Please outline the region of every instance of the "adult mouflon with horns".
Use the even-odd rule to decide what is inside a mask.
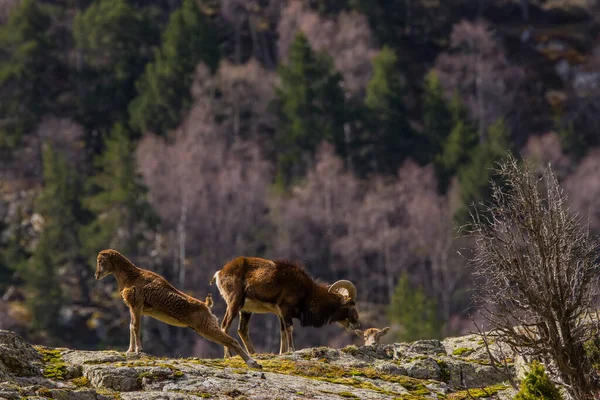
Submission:
[[[292,319],[299,319],[302,326],[320,327],[326,324],[337,322],[350,331],[360,328],[359,317],[355,306],[356,296],[356,288],[350,281],[344,280],[338,281],[331,285],[317,282],[307,274],[301,263],[284,260],[270,260],[252,257],[238,257],[225,265],[221,270],[216,272],[211,282],[215,281],[221,295],[227,303],[227,309],[222,322],[222,329],[227,333],[234,317],[239,313],[239,322],[238,333],[249,353],[253,354],[255,350],[249,338],[249,321],[252,313],[273,313],[279,316],[280,324],[280,354],[295,350],[292,336],[293,326]],[[230,353],[225,347],[225,357]]]
[[[98,281],[111,274],[117,279],[120,295],[129,308],[131,317],[130,332],[130,345],[127,353],[142,351],[140,336],[141,316],[147,315],[171,325],[181,327],[189,327],[208,340],[215,342],[239,354],[250,367],[261,368],[261,366],[246,353],[237,341],[221,330],[218,323],[217,317],[213,315],[208,304],[192,297],[178,290],[161,276],[151,271],[139,268],[116,250],[109,249],[101,251],[98,255],[95,277]]]

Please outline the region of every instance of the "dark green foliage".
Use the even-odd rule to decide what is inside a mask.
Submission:
[[[426,157],[426,141],[411,128],[403,98],[405,91],[402,77],[398,69],[396,56],[393,50],[385,46],[373,60],[374,71],[373,76],[368,85],[365,104],[369,112],[369,122],[368,135],[363,152],[368,161],[372,161],[377,172],[390,173],[395,173],[404,159],[408,156],[418,161],[424,161]]]
[[[569,123],[565,126],[558,125],[558,133],[561,141],[561,145],[564,152],[573,155],[576,159],[580,159],[584,156],[588,146],[586,142],[585,136],[575,129],[573,123]]]
[[[55,52],[55,45],[50,36],[49,31],[51,20],[48,14],[42,10],[36,0],[23,0],[19,6],[11,12],[8,22],[0,28],[0,148],[15,148],[22,136],[36,126],[43,114],[49,111],[58,91],[61,67]]]
[[[519,392],[515,395],[515,400],[561,400],[562,397],[559,391],[547,375],[543,366],[537,362],[532,362],[531,368],[522,381]]]
[[[353,4],[353,0],[305,0],[305,2],[310,8],[315,10],[321,14],[326,15],[336,15],[343,11],[347,11],[351,9]]]
[[[58,321],[61,307],[65,304],[66,300],[60,283],[61,279],[58,275],[58,267],[55,263],[53,254],[54,250],[55,240],[50,233],[43,233],[39,240],[32,258],[29,261],[25,268],[23,278],[25,282],[25,288],[27,296],[26,304],[32,316],[31,323],[32,328],[55,335],[59,334],[60,327]]]
[[[63,290],[61,286],[62,277],[58,275],[59,268],[68,267],[72,271],[76,268],[86,268],[81,265],[75,266],[80,259],[79,253],[80,247],[78,228],[81,215],[81,207],[79,202],[80,190],[78,179],[73,169],[68,166],[66,161],[49,146],[44,149],[43,159],[44,163],[44,187],[36,202],[36,211],[42,215],[44,219],[43,231],[30,262],[26,265],[23,277],[25,283],[28,300],[27,304],[32,314],[32,323],[34,328],[50,331],[57,329],[57,316],[64,301]]]
[[[73,33],[78,52],[82,53],[83,63],[81,67],[78,90],[81,97],[79,114],[82,121],[87,127],[96,129],[100,128],[107,129],[116,121],[125,121],[128,116],[127,109],[128,104],[136,95],[135,82],[143,72],[145,66],[152,56],[152,47],[159,43],[159,24],[153,17],[156,10],[152,8],[135,9],[125,0],[96,0],[83,12],[78,12],[74,21]]]
[[[14,272],[21,270],[26,262],[29,255],[24,247],[23,233],[22,229],[15,229],[12,235],[6,238],[4,243],[2,245],[3,249],[0,253],[0,292],[4,292],[10,285],[14,283]],[[0,223],[0,233],[5,229]],[[20,215],[20,209],[18,213]]]
[[[469,120],[465,108],[457,94],[455,94],[450,104],[448,105],[452,120],[452,127],[450,132],[442,144],[442,148],[435,158],[434,163],[436,170],[440,187],[443,192],[447,189],[450,179],[463,167],[467,165],[470,161],[473,150],[477,145],[478,139],[476,128]]]
[[[458,221],[464,221],[468,216],[468,207],[473,203],[478,204],[486,201],[491,196],[491,191],[490,180],[494,178],[494,163],[501,161],[512,148],[509,133],[503,119],[498,119],[489,127],[486,141],[473,148],[470,163],[459,170],[458,177],[460,184],[460,192],[462,207],[457,212],[456,216]]]
[[[398,323],[402,327],[402,331],[398,335],[397,340],[402,341],[411,341],[419,339],[430,339],[439,338],[441,334],[442,325],[438,316],[435,300],[427,297],[421,286],[416,286],[411,283],[407,274],[403,272],[396,286],[395,291],[390,303],[390,307],[388,312],[390,321]]]
[[[304,176],[307,162],[313,158],[317,147],[323,140],[335,144],[338,154],[344,154],[344,141],[345,103],[344,94],[340,86],[341,75],[333,69],[331,58],[323,54],[315,54],[303,33],[298,33],[291,46],[289,56],[289,63],[280,67],[278,71],[282,83],[276,90],[276,104],[280,121],[280,125],[275,138],[275,144],[277,148],[278,178],[279,185],[286,186],[295,179]]]
[[[407,0],[353,0],[354,7],[367,16],[371,27],[382,44],[391,45],[395,44],[404,35],[407,16]]]
[[[98,171],[90,180],[93,194],[85,198],[85,205],[97,216],[85,229],[86,247],[94,259],[98,251],[110,247],[117,247],[126,254],[137,254],[138,246],[141,241],[141,232],[140,227],[146,227],[152,225],[156,222],[156,217],[146,198],[147,189],[143,185],[137,172],[134,156],[134,145],[130,140],[126,131],[122,125],[116,125],[105,141],[105,148],[102,154],[95,160]]]
[[[190,91],[197,63],[204,62],[213,72],[217,68],[220,56],[218,44],[215,32],[207,17],[203,14],[194,0],[184,0],[180,8],[172,13],[168,25],[163,33],[161,46],[156,52],[153,62],[147,65],[144,73],[136,85],[139,94],[130,105],[130,123],[133,128],[141,132],[152,132],[160,134],[164,134],[178,124],[182,115],[189,108],[192,99]]]
[[[433,46],[438,48],[444,45],[449,35],[452,23],[464,17],[459,8],[450,4],[452,0],[352,0],[351,4],[359,11],[363,13],[368,17],[370,26],[382,44],[392,46],[398,46],[405,40],[409,40],[413,46]]]
[[[600,371],[600,337],[596,337],[593,339],[591,339],[585,342],[584,345],[586,356],[590,362],[591,365],[598,371]]]
[[[454,125],[454,120],[450,106],[444,97],[443,89],[438,74],[432,69],[425,77],[425,83],[423,103],[423,134],[429,143],[429,155],[431,156],[440,153],[446,142],[449,135],[453,129]]]

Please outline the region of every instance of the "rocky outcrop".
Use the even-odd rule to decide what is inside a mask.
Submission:
[[[425,399],[510,398],[512,391],[505,382],[506,376],[504,372],[491,366],[483,359],[470,358],[466,353],[477,354],[482,349],[476,337],[447,339],[442,342],[433,340],[364,347],[349,346],[340,350],[322,347],[305,349],[281,356],[273,355],[257,355],[256,359],[262,364],[264,370],[250,370],[239,357],[224,359],[202,359],[196,358],[176,359],[158,358],[146,354],[130,355],[115,351],[82,351],[63,348],[56,349],[30,345],[14,332],[0,331],[0,399],[45,398],[72,400],[133,399],[298,399],[302,398],[321,399],[349,398],[362,399]]]

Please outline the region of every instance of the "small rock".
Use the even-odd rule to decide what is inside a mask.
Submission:
[[[91,390],[78,390],[74,391],[70,390],[65,390],[55,389],[50,391],[51,395],[53,399],[60,400],[96,400],[96,395],[95,391]]]
[[[447,354],[446,350],[444,346],[441,341],[437,340],[419,340],[412,343],[408,349],[408,352],[421,354],[432,355]]]
[[[41,375],[41,356],[36,350],[19,335],[13,332],[4,330],[0,330],[0,373],[8,374],[16,376],[37,376]]]
[[[379,372],[390,375],[397,375],[406,376],[407,372],[406,368],[403,367],[394,363],[388,362],[381,362],[383,363],[378,363],[375,365],[375,369]]]
[[[427,379],[442,380],[442,376],[441,369],[437,362],[433,358],[417,359],[406,365],[406,369],[407,375],[413,378],[420,379]]]
[[[97,388],[105,388],[125,392],[139,390],[141,387],[141,379],[138,378],[140,372],[136,368],[118,367],[99,367],[86,371],[85,375],[93,386]]]

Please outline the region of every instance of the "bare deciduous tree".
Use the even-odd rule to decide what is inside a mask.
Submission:
[[[439,55],[435,64],[448,99],[457,91],[469,109],[471,117],[478,122],[480,141],[485,141],[485,134],[489,126],[497,119],[501,117],[505,118],[515,110],[515,99],[523,81],[524,75],[523,71],[519,68],[510,64],[500,43],[493,37],[489,26],[481,21],[473,23],[465,20],[455,25],[451,35],[450,51]]]
[[[580,223],[580,218],[568,208],[567,198],[549,167],[542,176],[543,186],[526,162],[522,168],[516,159],[511,156],[496,169],[501,180],[499,185],[493,184],[493,201],[485,209],[485,215],[475,214],[469,231],[475,238],[475,247],[472,262],[476,276],[481,279],[477,288],[477,297],[483,315],[495,330],[495,336],[522,354],[544,357],[555,367],[559,380],[576,399],[591,399],[598,388],[597,375],[587,359],[583,344],[597,334],[588,317],[597,295],[600,272],[598,261],[599,242]]]
[[[34,131],[24,136],[22,145],[16,151],[11,159],[0,161],[0,177],[7,179],[24,179],[39,183],[42,178],[42,171],[43,167],[42,156],[44,145],[50,143],[55,150],[62,155],[71,166],[81,168],[85,166],[85,153],[84,128],[70,119],[45,116]]]
[[[589,220],[589,226],[592,231],[596,233],[600,233],[600,176],[598,172],[600,169],[600,151],[596,150],[592,150],[578,165],[573,173],[567,176],[564,181],[564,187],[569,192],[575,208],[580,214]]]
[[[356,12],[342,12],[336,17],[324,17],[309,9],[300,1],[291,1],[282,12],[278,27],[279,38],[278,49],[280,59],[285,61],[290,46],[297,32],[301,31],[305,34],[313,48],[317,51],[325,51],[332,57],[335,67],[344,76],[344,84],[350,93],[362,94],[372,75],[372,58],[377,54],[377,47],[375,38],[371,30],[366,16]]]
[[[529,160],[538,174],[542,174],[548,164],[552,165],[552,170],[560,181],[566,176],[572,167],[573,161],[571,157],[563,152],[559,135],[555,132],[550,132],[542,135],[531,136],[528,140],[523,150],[523,156]]]

